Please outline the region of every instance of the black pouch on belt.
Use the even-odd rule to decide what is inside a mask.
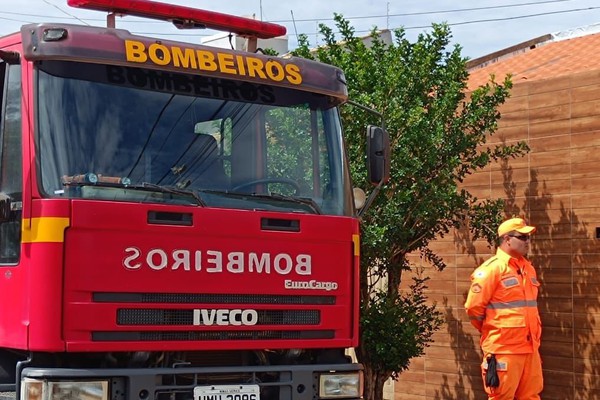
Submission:
[[[492,388],[498,388],[500,383],[497,371],[497,362],[495,357],[496,356],[492,354],[486,358],[487,364],[487,369],[485,377],[485,386]]]

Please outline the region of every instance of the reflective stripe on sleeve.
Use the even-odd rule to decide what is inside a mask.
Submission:
[[[485,318],[485,316],[483,315],[479,316],[469,316],[470,320],[472,320],[483,321]]]

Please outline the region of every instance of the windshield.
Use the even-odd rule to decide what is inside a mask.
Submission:
[[[134,68],[58,61],[46,61],[37,63],[38,81],[38,119],[36,139],[38,174],[44,196],[53,197],[144,202],[343,215],[352,214],[351,190],[343,151],[338,111],[326,96],[290,89],[245,82]]]

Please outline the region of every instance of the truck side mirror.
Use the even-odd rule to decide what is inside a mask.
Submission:
[[[0,223],[9,221],[11,216],[11,200],[9,196],[3,193],[0,193]]]
[[[388,132],[382,128],[377,126],[369,125],[367,128],[367,164],[368,180],[375,185],[379,184],[380,182],[387,183],[390,177],[390,141]]]

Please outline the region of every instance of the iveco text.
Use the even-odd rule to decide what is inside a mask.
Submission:
[[[211,250],[207,251],[179,249],[168,251],[161,249],[152,249],[145,253],[137,247],[127,247],[125,251],[125,256],[123,260],[123,266],[129,270],[138,270],[143,268],[157,271],[167,269],[174,270],[202,272],[203,270],[207,273],[220,273],[224,272],[235,273],[246,273],[269,274],[274,273],[282,275],[287,275],[293,272],[299,275],[311,275],[311,256],[306,254],[291,255],[286,253],[226,252]]]
[[[258,314],[256,310],[226,309],[193,309],[193,325],[231,325],[238,326],[243,325],[250,326],[258,324]]]

